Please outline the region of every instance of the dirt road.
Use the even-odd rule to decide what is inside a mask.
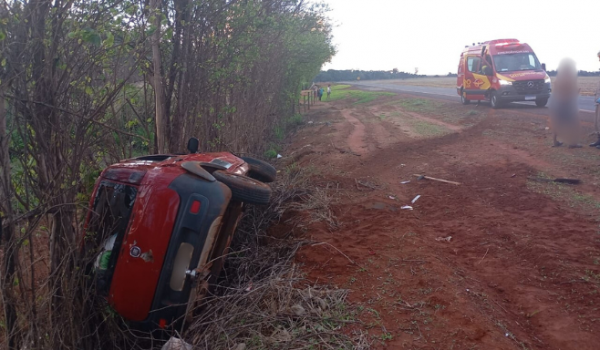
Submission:
[[[295,232],[298,236],[325,244],[304,247],[297,257],[312,281],[349,289],[359,323],[350,323],[345,332],[367,332],[376,349],[597,349],[600,342],[600,226],[600,151],[589,148],[572,150],[550,148],[551,138],[544,117],[512,110],[498,110],[406,95],[380,97],[372,102],[357,105],[353,99],[319,103],[306,117],[309,122],[294,135],[283,164],[309,172],[318,191],[313,194],[315,206],[288,215],[305,218]],[[574,186],[532,181],[528,177],[574,177],[583,180],[581,185]],[[423,174],[462,183],[457,185],[418,179],[412,174]],[[415,210],[401,209],[410,204]]]

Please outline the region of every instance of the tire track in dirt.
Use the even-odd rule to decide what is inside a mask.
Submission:
[[[311,239],[330,242],[338,251],[322,246],[301,251],[297,260],[305,264],[310,277],[350,289],[350,300],[366,309],[359,317],[365,323],[374,339],[374,348],[453,349],[519,349],[554,350],[567,349],[594,350],[600,335],[597,315],[600,286],[600,239],[595,236],[598,227],[593,217],[527,188],[527,177],[549,169],[560,174],[563,165],[541,157],[549,152],[543,142],[518,143],[515,136],[534,138],[540,136],[539,128],[510,114],[492,111],[484,118],[475,118],[464,129],[455,125],[455,132],[439,137],[403,139],[375,152],[368,152],[372,144],[385,145],[385,138],[395,130],[385,128],[377,114],[365,113],[365,108],[354,109],[347,105],[337,135],[369,157],[341,156],[324,148],[318,156],[304,161],[324,163],[333,173],[320,176],[324,188],[336,182],[336,203],[331,207],[339,224],[335,229],[316,226],[310,228]],[[464,183],[457,187],[426,181],[414,181],[413,174],[421,169],[427,174]],[[400,210],[400,205],[409,204],[416,194],[422,195],[412,211]],[[356,179],[362,179],[378,186],[371,189],[357,184]],[[442,110],[462,110],[463,116],[468,110],[449,105]],[[450,242],[438,242],[437,237],[453,236]],[[345,254],[359,265],[353,265],[338,252]],[[308,133],[312,138],[319,139],[318,133]],[[410,178],[411,184],[399,184]],[[565,151],[565,157],[576,154]],[[362,127],[357,133],[357,121]]]
[[[364,140],[365,134],[365,125],[357,118],[353,116],[351,110],[347,109],[343,109],[340,111],[342,115],[354,128],[351,133],[347,138],[346,142],[351,151],[357,154],[361,155],[365,153],[366,148],[366,144]]]

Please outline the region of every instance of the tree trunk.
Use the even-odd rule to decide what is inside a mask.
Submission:
[[[17,256],[16,246],[14,236],[14,225],[10,222],[13,218],[12,203],[11,178],[9,148],[9,137],[7,133],[6,108],[4,95],[5,89],[5,85],[0,84],[0,152],[1,178],[0,207],[8,219],[6,227],[2,229],[3,221],[0,217],[0,234],[3,256],[0,274],[0,291],[2,300],[8,345],[8,349],[18,349],[20,336],[18,330],[15,300],[13,289],[13,280],[15,271]]]
[[[154,17],[153,24],[156,27],[151,39],[153,67],[153,82],[155,97],[155,110],[156,132],[156,136],[158,153],[162,154],[166,152],[165,146],[166,142],[165,138],[166,136],[165,110],[163,81],[162,77],[161,68],[160,36],[161,16],[161,0],[150,0],[150,4],[151,12]]]

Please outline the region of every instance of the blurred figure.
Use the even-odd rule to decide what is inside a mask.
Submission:
[[[331,92],[331,85],[329,84],[327,88],[327,99],[329,100]]]
[[[600,149],[600,128],[599,124],[600,114],[600,83],[599,81],[595,94],[596,107],[595,112],[595,130],[597,137],[597,141],[589,145],[592,147],[595,147],[599,149]],[[600,50],[597,55],[600,62]]]
[[[578,109],[577,100],[578,102],[579,91],[577,83],[577,71],[573,60],[567,58],[562,60],[559,66],[553,89],[550,109],[551,115],[551,123],[554,134],[553,147],[560,147],[563,143],[558,140],[559,136],[564,141],[568,142],[569,148],[581,148],[582,146],[578,144],[579,132]]]

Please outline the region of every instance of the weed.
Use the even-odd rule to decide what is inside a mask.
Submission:
[[[391,333],[385,332],[387,333],[383,333],[380,337],[380,338],[382,341],[386,341],[393,340],[393,335]]]
[[[264,152],[264,157],[268,159],[272,159],[276,158],[278,153],[277,152],[274,148],[271,148]]]
[[[304,120],[301,114],[295,114],[295,115],[289,118],[287,122],[288,122],[288,125],[293,126],[297,126],[302,125],[304,124]]]
[[[380,315],[378,311],[376,310],[371,308],[367,308],[367,312],[368,311],[373,314],[376,319],[380,319]]]
[[[275,138],[279,141],[281,141],[283,140],[285,136],[285,132],[284,129],[278,126],[275,126],[274,130],[273,130]]]

